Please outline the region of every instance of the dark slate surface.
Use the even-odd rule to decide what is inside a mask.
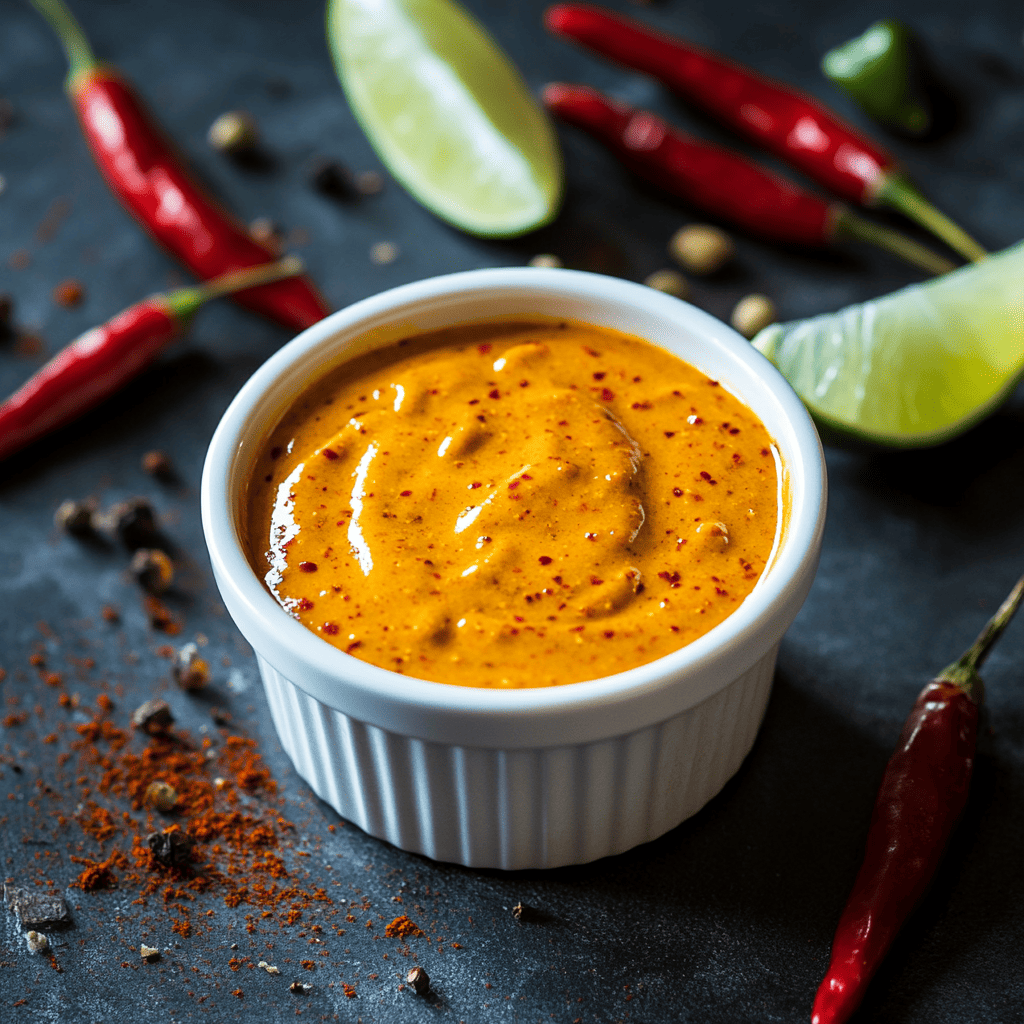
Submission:
[[[1024,403],[1020,397],[961,440],[927,453],[868,455],[828,449],[832,499],[820,574],[806,606],[785,640],[764,729],[741,771],[703,812],[655,843],[585,868],[515,874],[463,870],[402,853],[337,822],[290,770],[268,718],[252,655],[227,620],[213,586],[200,529],[197,490],[205,448],[221,412],[250,373],[288,338],[283,331],[225,303],[204,311],[187,341],[101,410],[0,467],[0,690],[5,715],[40,706],[42,715],[0,730],[0,858],[13,885],[49,879],[71,902],[74,926],[51,934],[60,974],[29,953],[11,912],[0,927],[0,1017],[5,1021],[247,1020],[284,1013],[353,1021],[806,1021],[837,916],[855,872],[876,784],[912,699],[925,679],[959,653],[1012,584],[1024,562]],[[267,214],[283,223],[331,301],[340,305],[403,282],[465,268],[520,264],[536,252],[555,251],[572,264],[638,279],[666,264],[665,241],[691,213],[634,184],[590,140],[564,131],[569,197],[555,225],[513,243],[472,240],[440,224],[391,182],[380,197],[340,206],[307,186],[308,165],[317,155],[340,158],[356,171],[379,166],[339,92],[323,42],[319,1],[74,2],[97,51],[133,79],[202,176],[246,218]],[[87,705],[109,688],[119,725],[149,695],[167,695],[181,724],[198,737],[213,703],[231,710],[236,728],[257,739],[283,789],[284,809],[313,858],[287,860],[303,885],[337,883],[333,911],[365,896],[374,927],[351,926],[312,976],[297,967],[311,948],[301,926],[262,923],[254,934],[215,894],[198,900],[194,913],[215,909],[210,931],[179,940],[158,898],[139,908],[132,887],[89,895],[66,887],[79,869],[68,856],[102,850],[70,821],[80,795],[74,772],[54,765],[69,736],[46,746],[43,736],[76,720],[28,662],[38,649]],[[1024,17],[1016,0],[908,0],[895,6],[813,0],[672,0],[646,7],[613,3],[805,88],[855,119],[859,116],[816,71],[824,50],[895,10],[917,29],[954,104],[949,131],[927,144],[890,143],[930,195],[992,249],[1017,241],[1024,225]],[[0,291],[15,295],[18,321],[52,351],[141,296],[186,278],[122,212],[97,175],[60,87],[65,63],[48,29],[26,4],[0,0],[0,91],[16,112],[0,143]],[[858,1019],[906,1024],[1020,1021],[1024,1012],[1020,951],[1024,941],[1024,623],[1014,624],[987,665],[988,707],[970,808],[933,890],[894,948]],[[174,688],[119,551],[57,535],[50,518],[62,498],[95,495],[104,505],[138,493],[150,497],[179,553],[181,581],[169,603],[186,621],[182,640],[204,632],[215,673],[211,696],[192,699]],[[881,294],[916,277],[889,257],[852,246],[832,255],[785,252],[739,235],[736,269],[695,287],[694,301],[721,317],[750,289],[770,293],[788,319]],[[685,110],[655,85],[544,36],[538,1],[470,3],[537,88],[550,79],[586,81],[724,142],[728,135]],[[242,171],[206,148],[204,130],[220,111],[245,106],[261,123],[274,169]],[[409,959],[382,933],[395,893],[445,941],[413,940]],[[43,358],[0,346],[0,390],[13,390]],[[398,977],[417,959],[433,976],[437,998],[430,1004],[398,990]],[[163,447],[178,468],[179,482],[162,486],[141,472],[140,455]],[[70,276],[85,284],[87,300],[71,311],[53,304],[52,286]],[[269,958],[283,974],[229,970],[230,957]],[[374,267],[368,249],[383,240],[401,247],[395,263]],[[541,909],[539,921],[516,924],[509,910],[518,900]],[[141,941],[166,949],[160,963],[142,967],[136,952]],[[287,990],[299,973],[315,987],[301,998]],[[120,625],[99,619],[104,603],[122,608]],[[96,666],[77,675],[72,659],[87,656]],[[356,984],[357,999],[345,999],[340,982]]]

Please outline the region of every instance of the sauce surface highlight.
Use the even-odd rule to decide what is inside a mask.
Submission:
[[[661,657],[701,636],[728,616],[753,589],[771,554],[780,517],[777,463],[770,436],[755,414],[717,383],[665,350],[615,331],[574,322],[503,321],[465,325],[420,335],[345,363],[303,392],[275,430],[256,464],[248,495],[247,533],[251,563],[282,606],[315,633],[357,658],[413,677],[462,685],[511,688],[556,685],[610,675]]]

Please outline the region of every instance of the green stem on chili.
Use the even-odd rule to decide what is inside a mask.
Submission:
[[[63,2],[59,0],[29,0],[39,13],[48,21],[58,37],[69,61],[68,88],[72,88],[70,83],[80,75],[96,68],[99,64],[88,40],[78,23]]]
[[[916,699],[884,772],[869,826],[863,861],[837,926],[833,940],[829,968],[815,995],[811,1024],[844,1024],[854,1013],[902,925],[922,897],[937,870],[948,841],[967,801],[976,750],[979,709],[984,689],[976,671],[1017,610],[1024,595],[1024,580],[1022,576],[970,648],[924,687]]]
[[[636,21],[588,4],[556,4],[545,11],[545,25],[553,32],[581,44],[629,68],[651,75],[686,99],[841,196],[867,206],[888,204],[915,220],[967,259],[978,260],[986,256],[983,249],[917,193],[910,197],[894,157],[814,99],[785,84],[767,78],[724,57],[679,38],[657,32]]]

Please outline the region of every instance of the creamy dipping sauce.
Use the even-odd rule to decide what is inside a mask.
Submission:
[[[777,451],[756,415],[712,379],[665,350],[615,331],[567,321],[505,321],[465,325],[420,335],[346,363],[310,386],[286,413],[257,462],[248,493],[247,538],[251,563],[281,605],[313,632],[354,657],[409,676],[461,685],[508,688],[547,686],[607,676],[651,661],[695,640],[727,617],[752,590],[771,556],[781,517]]]

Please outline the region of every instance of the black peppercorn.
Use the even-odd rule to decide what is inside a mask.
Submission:
[[[173,582],[174,570],[170,558],[160,549],[139,548],[135,553],[130,563],[129,570],[143,588],[151,594],[161,594],[167,591]]]
[[[209,682],[210,674],[208,663],[199,656],[197,645],[193,643],[188,643],[179,650],[176,656],[174,668],[174,676],[179,685],[186,690],[193,691],[201,689]]]
[[[191,854],[196,844],[193,837],[179,829],[165,832],[154,832],[147,836],[147,843],[154,857],[166,866],[179,867],[187,865],[191,858]]]
[[[57,527],[74,536],[82,537],[90,535],[93,531],[93,518],[95,507],[93,503],[88,501],[80,502],[73,499],[67,499],[61,503],[55,513],[54,520]]]
[[[118,503],[111,507],[102,518],[102,525],[132,551],[144,547],[152,547],[157,537],[156,523],[152,508],[145,498],[135,498],[130,500]]]
[[[337,199],[352,199],[356,191],[351,173],[346,167],[337,161],[322,159],[314,163],[311,174],[311,181],[314,187],[322,193]]]

